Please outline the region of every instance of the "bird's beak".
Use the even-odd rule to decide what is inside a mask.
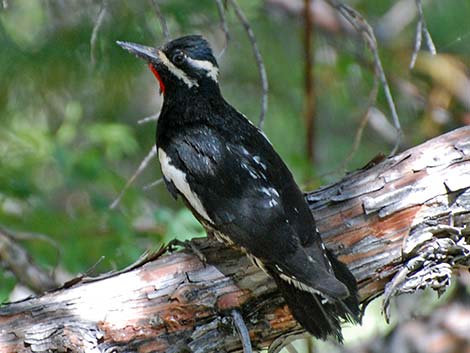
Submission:
[[[128,51],[136,56],[145,60],[152,63],[160,62],[159,53],[159,49],[141,45],[139,44],[120,41],[115,42],[124,49]]]

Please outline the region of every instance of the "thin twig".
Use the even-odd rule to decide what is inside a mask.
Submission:
[[[102,262],[105,258],[105,256],[101,256],[90,268],[86,270],[86,272],[78,274],[73,278],[64,283],[62,287],[60,288],[69,288],[81,282],[86,278],[90,278],[94,273],[98,265],[102,263]],[[93,276],[95,280],[97,277],[101,277],[101,275],[97,276]]]
[[[313,34],[314,30],[313,21],[313,17],[311,9],[312,0],[304,0],[304,46],[305,89],[304,94],[304,117],[307,134],[306,137],[306,150],[308,158],[312,164],[314,163],[315,155],[315,106],[316,108],[314,85],[313,62],[314,58],[313,49]]]
[[[378,54],[377,47],[373,52],[374,60],[376,64],[376,69],[378,72],[379,78],[382,84],[384,91],[385,96],[389,106],[390,111],[392,116],[392,120],[397,133],[395,144],[390,154],[391,157],[396,154],[400,146],[403,137],[403,133],[398,115],[391,91],[388,84],[381,62]]]
[[[106,14],[106,10],[108,5],[107,0],[103,0],[101,6],[99,13],[92,31],[92,34],[90,40],[90,58],[92,67],[94,67],[96,62],[96,55],[95,57],[96,48],[97,36],[101,27],[103,23],[104,18]]]
[[[148,165],[151,160],[157,155],[157,149],[155,145],[154,145],[150,151],[142,161],[137,169],[131,177],[126,183],[126,184],[119,194],[117,198],[114,200],[110,206],[111,209],[114,209],[119,203],[127,190],[134,181]]]
[[[374,81],[372,89],[369,95],[365,111],[362,117],[355,135],[355,137],[351,151],[344,161],[343,164],[343,170],[347,168],[348,163],[350,162],[357,151],[361,142],[362,138],[363,132],[369,120],[369,111],[372,106],[376,103],[378,93],[379,85],[379,80],[377,74],[374,78]]]
[[[248,330],[242,316],[239,311],[234,309],[231,314],[232,314],[233,321],[238,332],[239,333],[243,348],[243,352],[246,353],[253,353],[252,347]]]
[[[53,239],[47,235],[35,232],[19,231],[8,228],[0,225],[0,232],[4,233],[16,241],[23,241],[27,240],[39,241],[46,243],[52,246],[57,253],[57,257],[56,261],[54,265],[54,270],[57,268],[62,257],[62,251],[61,247],[58,242]]]
[[[430,52],[432,55],[436,55],[437,53],[437,51],[433,41],[430,33],[427,27],[426,23],[424,23],[423,29],[426,41],[426,43]]]
[[[165,41],[166,42],[170,40],[170,35],[169,28],[168,28],[166,20],[163,14],[157,1],[155,0],[151,0],[151,2],[154,8],[156,14],[160,23],[162,32],[164,37]]]
[[[394,126],[397,131],[397,137],[393,148],[390,155],[394,155],[398,151],[403,135],[395,104],[386,77],[378,52],[377,43],[375,35],[372,28],[362,16],[361,14],[351,7],[337,0],[326,0],[333,7],[347,20],[348,20],[358,33],[360,33],[364,41],[369,48],[373,55],[376,74],[379,78],[384,90],[384,92],[391,114]]]
[[[422,1],[420,0],[415,0],[418,10],[419,18],[422,23],[422,30],[424,34],[426,40],[426,44],[432,56],[437,54],[436,48],[433,41],[429,31],[427,27],[427,24],[424,18],[424,14],[423,10]]]
[[[103,254],[98,260],[87,269],[83,275],[83,277],[88,277],[94,274],[98,266],[105,260],[105,256]]]
[[[11,237],[10,234],[0,229],[0,260],[14,275],[18,281],[38,294],[54,288],[58,286],[58,284],[54,277],[47,271],[34,262],[31,258],[30,254]]]
[[[427,28],[426,22],[424,16],[422,4],[422,0],[415,0],[416,5],[418,10],[418,20],[416,30],[416,35],[414,48],[411,59],[410,65],[410,69],[414,68],[417,58],[418,52],[421,48],[422,44],[422,35],[424,34],[426,40],[426,44],[431,54],[432,55],[436,55],[436,49],[434,43],[430,34]]]
[[[159,113],[158,113],[150,116],[148,116],[138,120],[137,123],[138,124],[140,125],[146,123],[153,121],[157,121],[159,117]]]
[[[225,39],[224,46],[220,52],[217,56],[218,58],[222,57],[226,49],[227,49],[230,38],[229,29],[228,31],[228,26],[225,14],[225,8],[222,2],[222,0],[216,0],[217,7],[220,19],[220,25],[224,33]]]
[[[163,182],[163,178],[161,178],[149,184],[144,186],[143,189],[144,190],[148,190],[162,183]]]
[[[422,41],[422,31],[423,19],[420,15],[416,26],[416,34],[414,47],[409,67],[411,69],[413,69],[415,65],[418,55],[418,53],[421,47]]]
[[[262,87],[261,109],[258,126],[261,130],[263,127],[264,121],[268,106],[268,81],[266,71],[262,57],[260,53],[254,33],[245,15],[238,4],[236,0],[229,0],[236,13],[237,17],[243,26],[247,34],[251,44],[258,68],[260,76]]]

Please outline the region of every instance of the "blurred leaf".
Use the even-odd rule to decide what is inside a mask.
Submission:
[[[95,144],[104,148],[106,158],[110,160],[118,160],[127,154],[131,154],[137,150],[137,142],[133,136],[132,128],[121,124],[109,123],[93,123],[88,126],[85,134],[89,139],[92,144]]]

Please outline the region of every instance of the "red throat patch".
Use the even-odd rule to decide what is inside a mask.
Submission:
[[[158,81],[159,83],[160,93],[165,93],[165,87],[163,82],[158,72],[152,64],[148,64],[149,67],[152,72]]]

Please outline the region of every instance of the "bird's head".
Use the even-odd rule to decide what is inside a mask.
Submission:
[[[177,90],[180,92],[187,90],[199,89],[203,87],[217,85],[218,69],[218,64],[207,41],[201,35],[188,35],[173,40],[160,47],[154,48],[145,46],[138,44],[118,41],[117,44],[136,56],[145,60],[159,82],[161,93],[167,94]]]

